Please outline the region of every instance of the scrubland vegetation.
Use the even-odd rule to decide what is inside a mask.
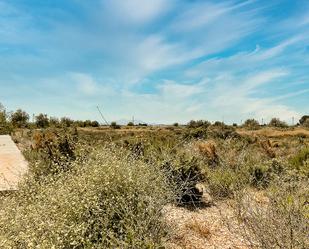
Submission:
[[[170,242],[177,244],[174,228],[164,218],[166,205],[193,210],[206,209],[211,205],[218,205],[222,202],[228,202],[242,228],[239,232],[246,242],[247,248],[308,248],[309,192],[309,134],[286,135],[289,130],[299,128],[289,127],[278,119],[274,119],[265,127],[252,119],[246,121],[241,127],[229,126],[221,122],[191,121],[186,126],[176,125],[165,127],[137,127],[131,124],[124,129],[116,124],[107,129],[95,128],[85,129],[74,126],[52,126],[45,115],[38,116],[35,128],[29,124],[21,125],[27,119],[23,112],[18,112],[19,118],[6,119],[7,115],[2,107],[0,119],[2,129],[10,132],[30,163],[29,175],[20,185],[20,191],[0,197],[0,248],[160,248],[171,247]],[[195,223],[192,227],[200,233],[211,237],[211,232]],[[240,131],[255,131],[264,129],[270,133],[264,136],[257,133],[247,134]],[[299,122],[305,132],[309,119],[304,116]],[[279,130],[284,135],[273,137],[270,128]],[[204,197],[206,191],[213,201],[207,203]],[[184,248],[195,248],[193,244]],[[204,190],[197,186],[204,185]]]

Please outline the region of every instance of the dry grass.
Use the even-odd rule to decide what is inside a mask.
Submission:
[[[309,137],[309,129],[308,129],[301,127],[286,129],[279,129],[267,127],[257,130],[251,130],[241,129],[237,129],[237,132],[242,135],[248,135],[252,136],[256,135],[270,137],[279,137],[294,136],[298,136],[302,135],[307,136]]]
[[[199,221],[195,219],[192,220],[192,221],[186,224],[186,228],[195,232],[199,235],[198,236],[209,239],[211,236],[211,232],[208,224],[204,221]]]

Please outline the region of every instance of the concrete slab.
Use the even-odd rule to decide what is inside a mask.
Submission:
[[[17,190],[18,184],[22,177],[28,170],[28,164],[20,151],[9,135],[0,135],[0,191],[4,191]]]

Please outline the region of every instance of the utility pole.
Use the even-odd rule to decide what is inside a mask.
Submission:
[[[294,126],[294,117],[292,117],[292,126]]]

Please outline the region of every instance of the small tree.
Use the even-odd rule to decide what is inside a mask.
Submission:
[[[284,128],[288,127],[287,123],[283,121],[282,121],[278,118],[272,118],[270,122],[269,121],[269,126],[276,127]]]
[[[309,128],[309,118],[305,120],[302,124],[303,127]]]
[[[114,129],[120,129],[120,125],[119,125],[115,122],[111,122],[110,127]]]
[[[78,126],[85,127],[90,127],[91,125],[91,120],[86,120],[84,121],[80,121],[82,124]]]
[[[47,115],[48,114],[42,114],[42,113],[38,115],[35,118],[35,123],[38,128],[45,128],[49,126],[49,119]]]
[[[70,127],[74,122],[73,120],[67,117],[62,117],[60,121],[60,123],[61,125],[66,127]]]
[[[178,127],[179,125],[176,121],[173,125],[173,126]]]
[[[304,117],[303,115],[299,121],[299,124],[301,125],[305,125],[303,124],[307,122],[308,124],[309,121],[309,115],[304,115]]]
[[[243,126],[249,129],[255,129],[259,128],[259,122],[257,120],[253,119],[248,119],[244,122]]]
[[[130,122],[128,122],[127,126],[134,126],[134,124],[131,120]]]
[[[7,116],[6,111],[3,105],[0,103],[0,125],[1,125],[5,124],[7,120]]]
[[[16,127],[20,128],[25,127],[27,126],[29,119],[29,114],[24,111],[20,109],[17,110],[11,114],[11,121],[13,126]]]
[[[12,130],[12,126],[11,125],[8,121],[7,118],[8,120],[8,112],[7,114],[6,110],[2,104],[0,102],[0,133],[1,135],[6,134],[10,134]]]
[[[99,127],[99,122],[97,121],[92,121],[91,124],[92,127]]]

